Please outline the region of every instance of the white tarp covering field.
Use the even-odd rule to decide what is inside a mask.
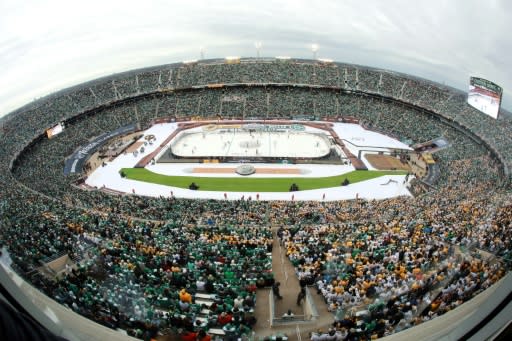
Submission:
[[[100,188],[104,187],[117,191],[157,197],[162,196],[171,196],[187,198],[237,199],[250,196],[254,198],[258,195],[260,200],[293,200],[318,200],[341,200],[358,198],[373,199],[382,199],[410,194],[406,187],[405,175],[387,175],[374,179],[338,187],[292,192],[265,192],[261,193],[233,192],[226,193],[215,191],[196,191],[174,187],[154,184],[122,178],[119,173],[120,168],[131,168],[146,155],[154,151],[177,127],[176,123],[156,124],[144,132],[145,136],[154,135],[155,139],[153,143],[144,147],[144,152],[136,155],[129,153],[122,154],[102,167],[97,168],[86,180],[86,184],[90,186]],[[345,144],[356,156],[359,148],[367,150],[370,145],[380,149],[393,148],[409,149],[409,147],[389,137],[374,132],[368,131],[355,124],[336,123],[333,128],[342,140],[354,141],[354,145]],[[238,164],[205,164],[197,163],[191,164],[157,163],[149,165],[145,168],[154,172],[167,175],[185,176],[236,177],[242,176],[235,173],[226,174],[204,173],[191,174],[191,169],[200,167],[215,168],[233,168]],[[294,174],[293,177],[323,177],[344,174],[355,170],[351,165],[285,164],[253,164],[257,168],[292,168],[300,170],[300,174]],[[279,174],[254,174],[250,177],[283,177],[291,175]],[[327,137],[310,134],[315,138],[328,141]],[[299,157],[304,150],[298,147],[296,152]],[[313,143],[310,152],[316,150],[316,143]],[[291,139],[300,132],[289,133]],[[288,140],[287,133],[280,133],[284,138]],[[198,135],[198,140],[202,139],[202,135]]]

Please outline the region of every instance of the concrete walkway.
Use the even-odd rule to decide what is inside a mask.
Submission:
[[[315,287],[310,287],[310,293],[320,316],[314,321],[305,323],[301,322],[294,324],[290,324],[270,327],[270,308],[269,296],[271,292],[271,288],[259,289],[257,292],[255,315],[258,319],[254,329],[256,340],[265,336],[281,333],[287,334],[290,340],[310,340],[310,332],[320,329],[324,330],[333,323],[334,315],[327,311],[327,306],[322,296],[317,294]],[[300,287],[299,282],[292,264],[286,256],[286,250],[279,245],[279,241],[276,234],[277,227],[273,227],[273,235],[272,268],[275,276],[275,280],[281,283],[280,288],[281,300],[275,298],[275,316],[280,317],[290,309],[296,315],[304,315],[303,307],[296,304],[297,296],[300,291]]]

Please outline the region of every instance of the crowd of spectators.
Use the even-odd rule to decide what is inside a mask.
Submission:
[[[374,334],[381,336],[404,329],[442,314],[456,307],[496,282],[510,266],[510,212],[510,196],[500,197],[508,201],[504,207],[496,209],[496,202],[487,202],[492,195],[486,195],[488,183],[473,183],[466,197],[456,195],[453,188],[445,188],[428,196],[411,200],[401,198],[368,202],[342,202],[334,212],[339,216],[326,224],[284,226],[279,233],[281,242],[296,269],[299,279],[316,287],[324,297],[329,310],[336,314],[337,322],[333,327],[350,329],[361,337],[369,338]],[[454,167],[457,171],[450,174],[448,183],[452,183],[453,178],[471,176],[465,173],[472,168],[469,161],[455,161]],[[495,255],[504,257],[503,261],[487,261],[466,252],[474,247],[490,251]],[[446,286],[438,296],[433,295],[440,285]],[[496,238],[495,231],[499,231],[506,239]],[[376,331],[375,326],[384,321],[382,328]],[[483,158],[478,165],[483,166],[486,162]],[[397,303],[399,309],[390,309]],[[365,312],[359,316],[356,311]],[[486,222],[475,225],[476,221]],[[488,235],[487,230],[494,232]]]
[[[509,187],[503,187],[504,169],[510,166],[512,151],[512,120],[506,117],[496,121],[465,105],[465,97],[453,90],[395,73],[342,64],[287,61],[254,61],[245,63],[176,64],[117,75],[78,86],[27,105],[11,114],[2,124],[0,159],[0,243],[7,245],[17,271],[50,296],[79,313],[112,328],[121,327],[142,338],[169,328],[197,334],[229,324],[228,330],[246,334],[253,323],[254,289],[273,284],[269,255],[271,240],[269,225],[280,226],[280,236],[300,279],[316,286],[336,317],[333,331],[337,338],[357,339],[396,332],[449,311],[497,281],[511,265],[512,198]],[[252,118],[312,116],[321,117],[344,115],[356,117],[368,128],[388,132],[404,141],[423,142],[443,135],[452,145],[435,155],[442,172],[435,189],[414,198],[397,198],[378,201],[308,202],[284,202],[189,200],[170,198],[146,198],[133,195],[114,196],[98,191],[84,191],[71,185],[78,176],[63,177],[63,160],[77,148],[94,137],[133,122],[144,128],[156,117],[215,117],[219,116]],[[54,282],[36,272],[41,263],[65,252],[80,265]],[[65,120],[66,130],[56,138],[46,140],[43,129]],[[497,259],[493,262],[459,255],[475,248],[488,251]],[[197,293],[212,294],[213,305],[208,308],[197,303]],[[232,87],[208,89],[201,86],[215,83],[238,84]],[[369,312],[355,317],[354,309],[363,307]]]
[[[8,193],[8,207],[4,207],[2,241],[8,245],[9,252],[17,270],[48,295],[76,312],[112,328],[124,328],[137,337],[167,329],[176,332],[195,332],[221,327],[227,324],[219,316],[231,315],[230,322],[238,334],[250,334],[250,329],[254,322],[255,288],[273,285],[270,254],[272,242],[270,228],[261,226],[243,226],[217,225],[213,220],[202,224],[180,224],[172,221],[160,222],[122,219],[112,214],[94,214],[88,211],[63,207],[52,200],[41,200],[34,194]],[[43,276],[36,270],[46,261],[65,252],[80,265],[54,280]],[[196,297],[197,293],[207,295],[211,302],[203,302]],[[27,205],[27,201],[38,200],[39,205]],[[7,231],[11,237],[8,244],[5,238]],[[19,219],[8,219],[17,213]]]
[[[444,119],[455,122],[473,132],[493,150],[499,152],[505,165],[510,166],[507,156],[510,151],[510,136],[506,132],[511,126],[510,119],[502,119],[498,125],[494,119],[479,114],[465,103],[465,95],[450,88],[408,76],[386,71],[335,63],[326,63],[269,61],[229,64],[218,61],[212,63],[176,64],[120,74],[88,83],[45,98],[19,109],[16,113],[22,123],[33,121],[35,116],[43,119],[23,127],[28,136],[20,136],[24,141],[16,146],[25,146],[27,137],[32,138],[45,127],[79,113],[103,105],[107,105],[125,98],[144,95],[166,94],[170,96],[157,96],[159,104],[154,104],[151,109],[138,113],[137,106],[130,106],[127,121],[136,120],[144,126],[153,117],[175,115],[203,115],[220,114],[250,117],[264,117],[268,115],[298,115],[304,113],[320,116],[346,114],[356,110],[356,115],[367,115],[360,108],[365,106],[366,100],[363,104],[343,103],[353,100],[347,96],[339,96],[349,90],[364,95],[375,95],[380,98],[393,98],[434,112]],[[223,96],[224,89],[202,91],[203,97],[186,90],[190,86],[202,87],[212,83],[261,85],[272,84],[279,86],[294,84],[285,91],[269,92],[267,85],[258,91],[246,91],[255,87],[245,87],[242,91],[242,96]],[[307,101],[296,84],[302,85],[311,98]],[[339,95],[328,96],[327,88]],[[492,130],[497,130],[497,134],[488,134]],[[185,90],[171,92],[165,89]]]

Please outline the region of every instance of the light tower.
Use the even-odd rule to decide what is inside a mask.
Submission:
[[[257,55],[257,59],[260,59],[260,51],[262,46],[262,42],[260,41],[256,41],[254,44],[254,45],[256,49]]]
[[[318,44],[315,43],[311,45],[311,49],[313,54],[313,59],[316,60],[317,58],[317,52],[319,48]]]
[[[202,45],[200,48],[200,60],[204,60],[205,54],[205,49]]]

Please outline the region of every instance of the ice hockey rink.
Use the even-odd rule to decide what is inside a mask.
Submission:
[[[169,186],[148,183],[122,178],[119,174],[120,168],[132,168],[143,158],[156,150],[178,127],[177,123],[162,123],[150,127],[138,141],[145,142],[144,136],[154,135],[153,144],[145,144],[143,152],[121,154],[118,157],[93,171],[86,180],[86,184],[91,187],[108,189],[118,192],[157,197],[168,197],[218,199],[236,200],[250,197],[262,200],[345,200],[358,198],[367,199],[381,199],[400,196],[410,196],[404,175],[388,175],[365,181],[338,187],[290,192],[245,192],[197,191]],[[254,154],[261,146],[261,154],[273,156],[279,155],[278,142],[288,141],[286,149],[296,149],[297,156],[308,155],[312,157],[324,155],[330,147],[329,137],[317,131],[307,130],[303,132],[282,132],[269,135],[268,132],[261,132],[262,136],[251,137],[260,133],[225,132],[222,138],[216,133],[215,143],[196,143],[194,149],[183,139],[181,152],[185,154],[200,155],[211,152],[229,152],[229,144],[223,145],[228,141],[237,146],[231,153],[245,153],[244,142],[261,140],[259,147],[250,148]],[[381,149],[398,148],[409,149],[408,146],[387,136],[366,130],[357,124],[335,123],[332,128],[344,141],[348,149],[355,155],[361,150],[368,150],[370,146],[377,146]],[[285,172],[293,170],[293,177],[324,177],[344,174],[353,171],[354,167],[349,164],[341,165],[254,163],[256,169],[270,169],[278,171],[268,173],[258,172],[249,177],[291,177]],[[237,167],[237,163],[222,164],[206,163],[150,163],[145,167],[151,171],[161,174],[180,176],[242,177],[225,169]],[[209,134],[203,135],[203,130],[194,131],[194,141],[206,140]],[[301,146],[293,139],[299,136],[307,146]],[[369,170],[374,168],[362,157]],[[208,173],[197,172],[202,168],[208,168]],[[274,149],[274,141],[278,141]],[[286,170],[282,174],[278,170]],[[235,133],[238,138],[232,138]]]
[[[228,128],[205,131],[200,127],[188,130],[178,135],[168,147],[172,149],[174,154],[185,157],[189,156],[206,158],[211,156],[228,157],[294,157],[317,158],[329,154],[331,142],[322,130],[309,127],[305,127],[305,131],[259,131],[251,132],[238,129]]]

